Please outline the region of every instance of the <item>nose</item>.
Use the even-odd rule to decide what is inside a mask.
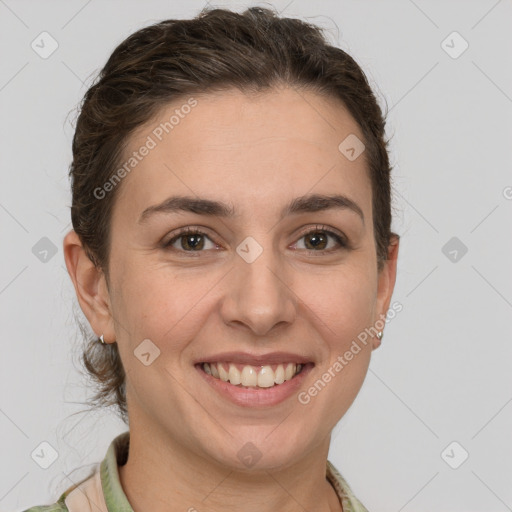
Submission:
[[[265,336],[277,328],[292,324],[296,315],[297,298],[291,287],[290,273],[272,249],[266,247],[259,256],[250,263],[243,258],[237,255],[234,261],[235,267],[229,274],[228,290],[223,301],[221,312],[224,322],[228,325],[242,326],[258,336]]]

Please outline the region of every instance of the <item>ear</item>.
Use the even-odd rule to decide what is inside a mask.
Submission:
[[[389,307],[395,284],[396,278],[397,263],[400,239],[399,235],[393,234],[388,247],[388,255],[387,259],[384,263],[383,267],[378,276],[377,306],[376,307],[378,318],[375,319],[375,322],[386,317]],[[372,338],[373,347],[372,350],[374,350],[380,346],[381,342],[376,336]]]
[[[78,236],[72,229],[64,238],[63,245],[64,256],[67,269],[73,283],[80,306],[95,333],[99,336],[103,333],[105,342],[115,342],[116,338],[109,295],[105,276],[102,270],[97,268],[87,255]]]

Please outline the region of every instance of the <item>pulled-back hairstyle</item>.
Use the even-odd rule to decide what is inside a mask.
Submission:
[[[95,191],[109,181],[120,164],[129,136],[171,102],[192,95],[236,88],[246,93],[263,91],[282,85],[316,93],[328,98],[341,100],[361,128],[366,148],[364,152],[372,191],[373,222],[378,270],[382,269],[388,254],[388,247],[395,234],[391,232],[391,204],[390,167],[385,136],[385,119],[364,73],[351,56],[328,43],[319,27],[296,19],[280,18],[273,10],[253,6],[241,14],[222,9],[203,9],[195,19],[166,20],[138,30],[118,45],[81,102],[72,146],[73,158],[69,172],[72,185],[71,217],[73,228],[79,237],[89,258],[104,274],[109,284],[109,255],[111,215],[121,184],[100,199]],[[100,344],[95,336],[91,339],[80,324],[86,343],[81,359],[96,384],[97,391],[90,403],[95,407],[116,406],[122,420],[128,424],[125,388],[125,374],[116,343]]]

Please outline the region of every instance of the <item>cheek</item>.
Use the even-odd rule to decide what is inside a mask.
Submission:
[[[304,287],[300,293],[301,297],[308,297],[306,304],[317,316],[316,324],[322,326],[322,330],[332,349],[338,352],[346,350],[345,346],[350,346],[352,340],[372,324],[376,299],[376,285],[375,276],[364,266],[352,265],[332,271],[325,275],[317,276],[314,283],[310,280],[304,283]],[[313,294],[310,290],[315,290]]]
[[[315,325],[324,342],[325,354],[317,375],[311,387],[304,390],[301,403],[307,403],[317,411],[323,422],[332,429],[349,408],[359,392],[367,374],[371,356],[371,346],[370,337],[365,330],[372,325],[375,298],[374,293],[374,284],[367,274],[360,272],[345,272],[339,271],[326,281],[326,288],[311,296],[308,307],[315,312]]]
[[[194,338],[194,334],[200,327],[199,316],[203,306],[204,294],[214,286],[219,279],[202,274],[199,278],[162,267],[148,267],[148,263],[140,266],[132,264],[118,267],[118,276],[124,276],[117,280],[116,307],[114,312],[121,325],[120,332],[132,349],[145,339],[151,339],[166,354],[177,352],[190,340]]]

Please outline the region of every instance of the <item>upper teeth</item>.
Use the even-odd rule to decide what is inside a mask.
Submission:
[[[251,386],[255,386],[267,388],[291,379],[302,370],[303,365],[292,363],[276,365],[275,370],[270,365],[260,366],[245,365],[239,369],[234,363],[203,363],[202,367],[206,373],[225,382],[229,382],[234,385]]]

